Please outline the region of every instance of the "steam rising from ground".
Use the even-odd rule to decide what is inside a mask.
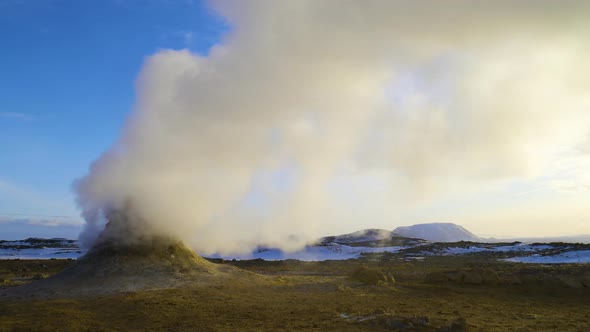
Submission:
[[[213,3],[214,8],[232,25],[233,31],[205,57],[183,51],[164,50],[147,59],[137,84],[139,99],[119,141],[93,164],[88,175],[75,184],[88,227],[81,238],[90,245],[104,224],[104,216],[114,210],[128,210],[144,234],[163,233],[182,238],[202,252],[243,252],[260,243],[292,249],[338,224],[373,218],[391,219],[416,207],[422,202],[508,178],[537,176],[558,152],[583,145],[590,129],[590,43],[590,5],[583,1],[300,1],[243,1]]]

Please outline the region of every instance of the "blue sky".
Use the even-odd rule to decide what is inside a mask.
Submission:
[[[223,231],[222,242],[229,242],[229,229],[236,243],[249,237],[253,243],[263,236],[272,241],[299,231],[341,233],[375,227],[388,228],[424,222],[455,222],[481,236],[509,237],[587,234],[590,230],[590,147],[590,100],[588,96],[588,5],[574,2],[557,6],[554,1],[465,3],[451,7],[434,0],[411,4],[405,1],[375,1],[372,7],[361,1],[230,1],[218,6],[231,24],[231,38],[228,23],[211,13],[204,1],[180,0],[0,0],[0,239],[45,235],[75,237],[82,223],[70,184],[87,173],[89,165],[115,142],[136,99],[135,82],[142,69],[140,101],[149,108],[138,111],[131,134],[136,139],[121,143],[127,152],[87,178],[89,194],[85,206],[105,206],[131,195],[141,211],[163,225],[211,242],[208,250],[217,246],[215,234]],[[222,223],[210,216],[226,215],[236,201],[266,208],[263,193],[273,199],[278,189],[290,195],[265,218],[250,218],[239,211]],[[236,176],[210,179],[208,167]],[[281,143],[267,150],[267,130]],[[177,179],[201,178],[206,184],[194,186],[191,181],[173,182]],[[211,48],[215,43],[225,46],[205,57]],[[218,126],[232,131],[202,130]],[[201,162],[210,155],[211,165]]]
[[[134,102],[134,82],[145,58],[161,49],[188,49],[196,53],[206,53],[211,46],[218,42],[227,28],[221,20],[213,15],[201,1],[77,1],[73,0],[39,1],[0,0],[0,7],[0,146],[0,220],[26,223],[29,219],[44,222],[81,223],[71,189],[71,181],[86,174],[89,164],[109,147],[116,138]],[[23,227],[22,236],[31,231],[29,226]],[[19,237],[19,233],[11,228],[13,237]],[[6,224],[2,228],[8,232]]]

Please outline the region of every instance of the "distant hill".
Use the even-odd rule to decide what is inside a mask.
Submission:
[[[396,246],[412,246],[428,242],[421,239],[406,237],[395,234],[391,231],[383,229],[364,229],[352,233],[334,236],[323,237],[316,242],[316,245],[321,245],[336,244],[356,247],[357,246],[377,247]]]
[[[393,233],[400,236],[412,238],[418,238],[434,242],[453,242],[464,241],[481,242],[486,240],[473,234],[461,226],[451,223],[426,223],[424,224],[415,224],[417,225],[398,227],[392,231]]]
[[[327,239],[331,242],[334,242],[342,244],[363,242],[376,241],[386,240],[390,239],[392,235],[392,231],[387,230],[383,229],[364,229],[352,233],[335,236],[326,237],[322,239]]]

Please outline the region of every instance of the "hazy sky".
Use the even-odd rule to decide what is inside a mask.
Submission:
[[[156,216],[153,225],[195,235],[203,250],[238,250],[217,245],[219,238],[241,240],[245,243],[281,241],[289,235],[308,236],[342,233],[369,227],[388,229],[421,222],[456,222],[480,236],[527,236],[590,234],[590,49],[589,5],[582,1],[378,1],[216,2],[217,18],[199,1],[86,1],[0,2],[0,222],[53,225],[82,223],[71,187],[72,181],[85,175],[92,161],[100,158],[80,189],[83,207],[92,210],[123,203],[132,195],[142,215]]]

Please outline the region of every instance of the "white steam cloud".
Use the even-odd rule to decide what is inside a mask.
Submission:
[[[79,201],[88,225],[81,238],[90,244],[103,226],[104,215],[113,210],[132,209],[138,228],[148,233],[163,233],[182,238],[201,252],[244,252],[261,243],[291,250],[340,223],[374,217],[391,218],[412,207],[413,202],[466,189],[505,178],[535,176],[560,151],[581,145],[590,129],[590,1],[358,1],[292,1],[242,1],[213,3],[213,7],[231,24],[233,31],[205,57],[183,51],[162,51],[147,59],[137,85],[139,99],[119,141],[93,164],[88,175],[76,183]]]

